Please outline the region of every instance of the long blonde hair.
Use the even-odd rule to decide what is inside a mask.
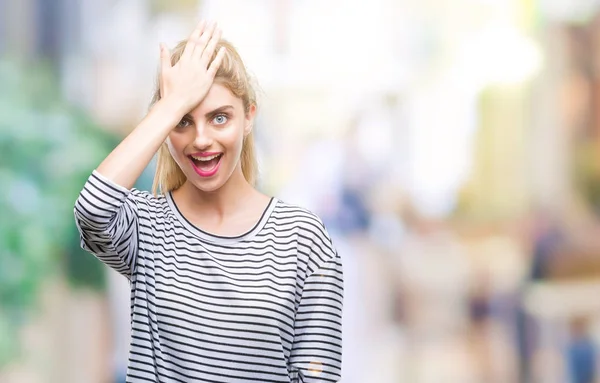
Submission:
[[[256,93],[241,57],[233,45],[222,38],[218,44],[211,61],[213,61],[220,47],[224,47],[226,52],[220,67],[215,76],[215,82],[224,86],[235,96],[241,99],[246,113],[249,113],[251,106],[257,106]],[[186,177],[171,155],[165,141],[158,150],[156,168],[152,189],[155,195],[160,193],[164,194],[177,189],[185,183]],[[258,169],[256,157],[253,130],[244,139],[240,158],[242,171],[245,178],[251,185],[255,185]],[[187,40],[183,40],[178,43],[171,53],[171,64],[175,65],[182,56]],[[150,106],[154,105],[160,98],[159,78],[157,76],[156,88]]]

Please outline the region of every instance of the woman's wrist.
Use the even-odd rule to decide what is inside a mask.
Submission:
[[[152,105],[148,113],[144,119],[142,125],[149,127],[153,127],[152,130],[159,128],[162,132],[167,133],[171,131],[183,118],[188,111],[185,108],[182,104],[170,99],[165,98],[158,101]]]
[[[174,124],[177,124],[189,111],[183,102],[173,98],[166,97],[159,100],[155,104],[152,108],[152,110],[162,115],[168,116],[172,118]]]

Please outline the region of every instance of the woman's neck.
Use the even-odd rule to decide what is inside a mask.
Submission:
[[[226,183],[218,189],[210,192],[202,191],[190,182],[185,182],[183,186],[177,190],[173,192],[174,197],[179,205],[185,205],[187,211],[201,212],[223,218],[233,215],[243,206],[251,200],[261,194],[251,185],[245,179],[240,169],[236,169]]]

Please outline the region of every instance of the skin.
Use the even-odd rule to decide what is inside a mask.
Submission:
[[[237,235],[249,230],[259,218],[270,199],[256,190],[246,182],[241,171],[239,158],[243,136],[249,133],[255,113],[255,106],[251,107],[248,113],[244,113],[240,100],[236,98],[223,87],[215,82],[215,75],[223,59],[225,51],[220,51],[214,61],[208,65],[222,33],[215,24],[202,21],[189,37],[181,58],[175,65],[171,65],[169,50],[161,43],[160,99],[140,123],[107,157],[96,169],[98,173],[124,188],[131,189],[163,142],[167,140],[172,154],[188,178],[183,187],[173,193],[174,200],[185,217],[202,229],[220,235]],[[224,152],[221,167],[215,176],[208,179],[200,179],[190,168],[184,157],[189,153],[206,150]],[[204,117],[208,111],[225,104],[232,105],[233,118],[223,130],[215,127]],[[186,115],[190,123],[180,124]]]
[[[244,179],[240,159],[244,137],[250,133],[256,108],[251,106],[249,112],[245,113],[242,100],[236,97],[223,85],[213,84],[204,100],[194,109],[184,117],[180,123],[169,135],[167,142],[171,154],[186,176],[187,180],[182,187],[173,192],[173,198],[184,216],[194,224],[206,231],[220,235],[231,236],[239,235],[251,229],[259,218],[269,202],[270,198],[258,192]],[[221,153],[219,169],[214,176],[202,177],[195,172],[189,157],[192,153]]]

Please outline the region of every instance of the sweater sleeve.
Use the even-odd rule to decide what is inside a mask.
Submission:
[[[129,279],[131,279],[135,265],[138,248],[140,204],[145,203],[150,197],[149,193],[140,191],[135,189],[129,190],[109,180],[95,170],[88,179],[75,203],[74,210],[75,222],[80,234],[80,242],[83,249],[93,254],[104,263]]]
[[[313,382],[338,382],[341,378],[342,350],[342,319],[343,297],[343,275],[341,258],[330,244],[324,249],[320,247],[313,248],[313,252],[318,251],[317,259],[326,258],[316,266],[305,280],[295,318],[294,330],[295,334],[290,356],[290,370],[292,382],[304,383]]]

